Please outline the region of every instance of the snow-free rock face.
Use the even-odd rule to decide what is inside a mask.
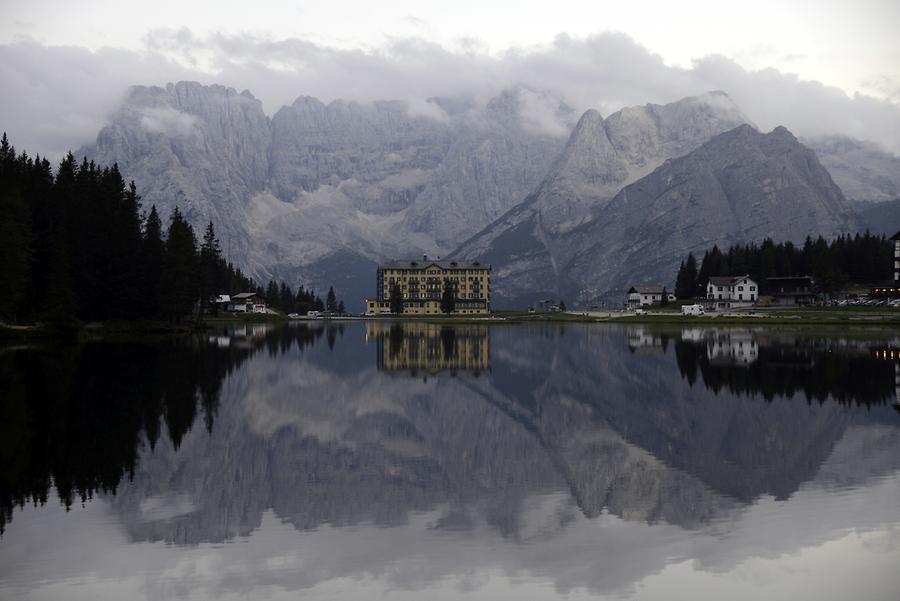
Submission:
[[[802,241],[807,235],[828,237],[859,229],[856,218],[841,192],[814,154],[782,126],[765,135],[748,124],[719,135],[688,155],[665,162],[650,174],[629,185],[585,217],[579,225],[568,229],[544,225],[541,192],[550,184],[546,182],[530,202],[500,220],[467,244],[476,246],[486,240],[480,254],[497,266],[492,283],[502,302],[523,303],[550,295],[587,302],[617,300],[630,285],[656,281],[671,285],[679,262],[690,251],[701,253],[715,244],[722,245],[765,239]],[[532,213],[517,223],[513,219],[529,208]],[[464,247],[460,254],[472,252]]]
[[[269,119],[251,93],[183,81],[164,87],[135,87],[94,144],[80,152],[103,164],[118,163],[125,176],[136,181],[146,209],[155,203],[165,221],[177,205],[198,229],[213,220],[227,257],[262,282],[274,277],[321,291],[331,284],[352,310],[361,309],[360,299],[373,294],[374,265],[385,260],[420,255],[478,258],[493,263],[495,301],[519,303],[561,294],[586,299],[617,290],[625,281],[613,272],[596,271],[608,280],[591,280],[568,266],[577,256],[597,270],[615,254],[604,240],[589,238],[603,223],[607,237],[627,211],[607,212],[606,207],[624,187],[651,174],[668,160],[685,156],[715,136],[748,122],[725,93],[713,92],[667,104],[625,108],[605,118],[590,109],[576,123],[572,109],[551,92],[520,87],[509,89],[482,105],[469,98],[434,98],[419,107],[396,101],[360,103],[301,97]],[[872,197],[895,190],[890,157],[856,141],[833,141],[816,147],[847,189],[861,189],[853,195]],[[718,224],[719,210],[712,205],[677,245],[670,245],[672,233],[641,231],[664,238],[632,241],[677,254],[723,238],[722,232],[703,230]],[[769,227],[772,236],[836,233],[835,222],[816,210],[796,211],[791,231]],[[626,263],[609,268],[639,279],[671,280],[668,263],[652,267]],[[733,240],[754,239],[767,228],[744,219],[728,223]],[[826,175],[820,166],[808,188],[819,205]],[[761,185],[748,174],[746,197]],[[777,183],[780,173],[766,171],[759,176]],[[782,213],[764,211],[763,225]],[[729,208],[735,215],[757,207]],[[745,193],[734,188],[730,200]],[[647,207],[632,209],[641,216]]]
[[[558,275],[562,258],[554,240],[600,216],[604,207],[622,187],[648,174],[668,159],[684,155],[713,137],[747,121],[725,93],[713,92],[701,96],[691,97],[665,106],[653,105],[625,108],[604,120],[597,111],[589,110],[579,120],[560,156],[546,178],[526,200],[454,251],[453,256],[479,256],[495,265],[495,288],[501,299],[516,302],[559,294]]]
[[[808,236],[822,235],[827,238],[858,230],[857,219],[844,197],[812,150],[805,147],[783,126],[765,135],[746,124],[716,137],[692,153],[664,164],[650,175],[623,189],[604,209],[602,217],[570,235],[564,243],[573,256],[562,275],[573,294],[584,300],[622,294],[633,283],[661,281],[671,285],[679,263],[689,251],[700,253],[716,244],[723,248],[738,242],[760,241],[766,238],[801,242]]]
[[[113,116],[112,123],[100,132],[94,145],[78,152],[102,164],[117,163],[125,176],[136,181],[145,209],[154,203],[165,220],[177,205],[197,229],[212,219],[230,255],[237,259],[248,256],[251,242],[243,225],[253,191],[265,186],[269,173],[268,154],[271,138],[269,123],[260,103],[248,92],[238,93],[232,89],[216,85],[205,86],[192,82],[181,82],[164,87],[133,87],[120,110]]]
[[[335,283],[339,295],[354,303],[372,293],[372,265],[381,260],[422,254],[442,255],[514,206],[540,182],[562,147],[573,123],[572,111],[555,95],[523,88],[510,89],[480,108],[467,99],[431,99],[426,110],[411,111],[405,102],[392,101],[365,103],[335,101],[328,104],[303,96],[268,119],[252,95],[227,88],[183,82],[165,87],[135,87],[94,144],[80,152],[102,163],[118,162],[126,177],[136,180],[145,207],[155,204],[165,220],[178,205],[197,228],[214,221],[228,257],[261,281],[273,277],[321,289]]]
[[[854,139],[844,136],[829,136],[803,141],[815,151],[822,164],[829,172],[847,198],[860,201],[885,201],[900,198],[900,157],[890,153],[876,144]]]

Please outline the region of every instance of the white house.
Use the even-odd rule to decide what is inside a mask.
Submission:
[[[758,299],[759,291],[757,283],[748,276],[714,276],[709,278],[706,297],[708,305],[716,309],[726,309],[753,306]]]
[[[667,294],[667,301],[675,301],[674,295],[666,293],[665,288],[661,286],[648,285],[650,286],[634,286],[629,289],[626,304],[627,308],[632,309],[662,302],[663,294]]]

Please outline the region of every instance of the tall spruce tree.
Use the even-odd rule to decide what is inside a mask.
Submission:
[[[449,315],[455,311],[455,292],[452,284],[449,279],[445,279],[440,303],[440,307],[442,312]]]
[[[214,224],[210,221],[205,230],[203,240],[200,247],[199,263],[200,273],[200,288],[201,316],[207,309],[211,298],[220,292],[222,259],[220,245],[215,233]]]
[[[403,314],[403,295],[399,285],[395,283],[390,286],[389,299],[390,309],[393,314]]]
[[[0,320],[17,323],[20,310],[28,289],[29,264],[31,256],[31,239],[29,213],[19,190],[6,184],[0,175],[0,230],[0,271],[3,275],[4,291],[0,296]]]
[[[337,302],[336,295],[334,291],[333,287],[329,287],[326,299],[326,310],[330,312],[337,312]]]
[[[149,317],[159,316],[162,311],[162,291],[165,256],[165,244],[162,234],[162,223],[154,204],[144,222],[142,258],[142,286],[143,290],[142,303],[145,315]]]
[[[29,266],[31,258],[31,220],[26,202],[22,194],[20,176],[14,150],[9,144],[5,131],[0,144],[0,271],[3,275],[5,288],[4,293],[0,297],[0,320],[17,323],[21,308],[26,298],[29,286]]]
[[[678,299],[688,299],[693,298],[698,294],[697,277],[698,277],[696,260],[692,252],[688,254],[687,259],[681,263],[676,279],[675,294]]]
[[[196,237],[191,226],[184,218],[177,206],[173,212],[167,236],[164,275],[165,287],[163,294],[166,316],[176,322],[191,314],[198,298],[198,288],[197,267],[198,261]]]

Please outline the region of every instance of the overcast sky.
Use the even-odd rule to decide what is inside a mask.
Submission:
[[[54,156],[92,140],[131,84],[163,84],[185,78],[253,91],[270,114],[299,95],[352,99],[401,98],[414,103],[434,94],[469,93],[484,97],[516,83],[553,88],[579,109],[594,107],[606,114],[624,105],[668,101],[714,88],[728,92],[756,124],[766,129],[782,123],[801,135],[841,133],[872,140],[900,152],[900,3],[895,0],[708,2],[704,1],[588,2],[535,1],[497,2],[458,0],[447,2],[344,0],[340,2],[228,2],[169,0],[138,2],[99,0],[3,2],[4,19],[0,23],[0,77],[5,91],[0,102],[0,124],[19,146]]]

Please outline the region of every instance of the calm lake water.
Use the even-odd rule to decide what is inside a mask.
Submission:
[[[564,325],[441,326],[433,323],[358,323],[224,328],[200,339],[89,343],[77,348],[0,348],[0,599],[582,599],[900,599],[900,337],[895,333],[803,335],[766,330]]]

